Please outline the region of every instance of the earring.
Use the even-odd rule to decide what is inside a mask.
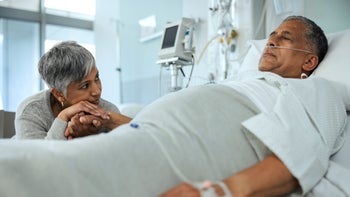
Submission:
[[[304,73],[302,73],[300,77],[301,79],[305,79],[308,78],[308,75]]]
[[[59,102],[61,103],[62,108],[64,108],[64,102],[63,101]]]

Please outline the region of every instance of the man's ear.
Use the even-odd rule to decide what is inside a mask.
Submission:
[[[308,71],[312,71],[317,67],[318,63],[318,56],[314,54],[308,54],[306,58],[303,67],[302,65],[303,70]]]
[[[66,99],[65,98],[64,94],[60,91],[56,90],[58,89],[53,88],[52,87],[51,92],[54,96],[60,103],[64,103]]]

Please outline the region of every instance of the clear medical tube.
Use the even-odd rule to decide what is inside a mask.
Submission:
[[[266,45],[265,48],[278,49],[285,49],[297,51],[303,52],[310,53],[312,54],[313,52],[309,50],[300,49],[287,47],[279,46],[272,46]]]

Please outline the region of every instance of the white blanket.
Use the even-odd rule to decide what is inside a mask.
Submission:
[[[221,180],[246,167],[258,162],[256,155],[241,131],[241,122],[254,114],[249,108],[248,104],[230,88],[218,85],[210,85],[205,87],[195,87],[171,94],[144,108],[132,122],[138,126],[124,125],[109,133],[68,141],[58,141],[28,140],[24,141],[6,140],[0,141],[0,193],[0,197],[34,197],[41,196],[60,197],[64,196],[79,197],[113,196],[132,197],[154,197],[174,186],[184,181]]]

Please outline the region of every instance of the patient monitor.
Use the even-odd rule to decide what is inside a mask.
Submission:
[[[192,45],[192,39],[193,23],[194,23],[193,19],[186,18],[182,18],[180,21],[169,23],[165,26],[165,29],[162,38],[161,48],[158,54],[159,59],[165,59],[177,57],[182,60],[187,61],[191,61],[192,57],[193,50]]]
[[[177,85],[178,70],[182,71],[182,67],[188,65],[193,65],[194,60],[193,59],[194,48],[192,44],[192,40],[194,27],[194,20],[189,18],[182,18],[180,21],[174,22],[166,24],[164,32],[162,37],[161,48],[158,54],[159,59],[156,63],[165,67],[169,67],[171,74],[171,90],[175,91],[182,88]]]

